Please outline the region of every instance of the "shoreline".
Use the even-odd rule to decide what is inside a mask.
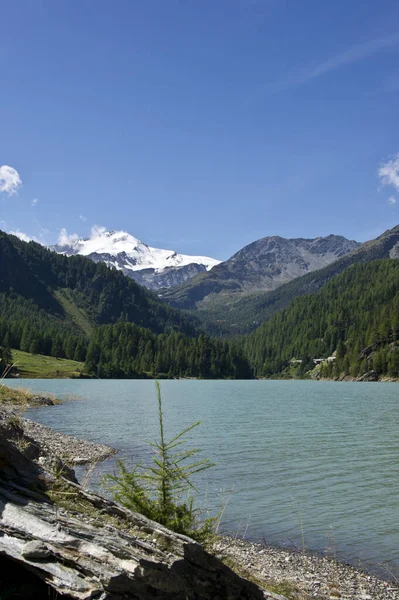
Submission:
[[[316,599],[321,600],[339,599],[344,600],[399,600],[399,583],[391,579],[385,579],[370,572],[332,558],[307,551],[297,551],[231,537],[227,535],[217,539],[212,548],[214,554],[241,575],[278,594],[300,600]]]
[[[90,464],[104,461],[108,458],[117,453],[116,449],[106,445],[81,439],[74,436],[57,431],[47,426],[40,424],[29,419],[21,418],[21,424],[24,434],[45,450],[47,454],[55,455],[67,464],[71,464],[72,466]]]
[[[113,455],[117,453],[116,449],[104,444],[87,441],[55,430],[49,427],[27,419],[18,412],[0,404],[0,423],[8,422],[18,429],[20,440],[24,440],[35,445],[40,448],[42,452],[43,460],[49,457],[59,459],[65,464],[72,468],[77,465],[94,464],[101,462]]]
[[[348,382],[371,383],[399,383],[399,378],[392,377],[384,375],[378,378],[370,377],[355,377],[348,375],[342,375],[338,377],[323,378],[317,377],[300,378],[290,377],[255,377],[248,379],[216,378],[218,379],[193,377],[172,377],[152,376],[132,378],[102,378],[87,375],[78,377],[74,376],[69,377],[65,376],[61,377],[47,376],[32,376],[26,377],[19,373],[18,376],[9,377],[6,381],[13,380],[55,380],[75,380],[80,381],[84,380],[117,381],[121,380],[138,381],[146,380],[151,381],[159,380],[160,381],[303,381],[326,382]]]
[[[46,456],[55,456],[59,458],[65,463],[72,466],[101,462],[117,453],[116,449],[104,444],[92,442],[67,434],[57,431],[49,427],[23,417],[22,413],[29,408],[48,407],[63,403],[51,394],[33,394],[27,390],[9,388],[4,385],[0,385],[0,420],[11,420],[20,428],[22,437],[28,438],[43,450]]]
[[[240,575],[285,598],[301,600],[330,600],[334,598],[345,600],[399,600],[399,582],[387,574],[387,578],[374,574],[371,569],[365,570],[316,552],[293,550],[244,540],[227,535],[222,535],[213,544],[209,550]],[[86,441],[58,431],[25,418],[19,413],[19,409],[27,408],[26,404],[0,403],[0,422],[2,412],[9,419],[15,420],[21,431],[21,438],[29,439],[42,449],[44,455],[58,457],[73,468],[75,465],[93,463],[104,460],[116,453],[115,449],[105,445]],[[48,397],[43,405],[50,406],[56,402],[47,403]]]
[[[28,408],[37,408],[43,406],[53,406],[61,403],[61,401],[56,399],[53,394],[49,393],[45,394],[33,393],[26,388],[9,387],[3,382],[6,380],[0,380],[0,408],[3,408],[7,410],[24,410]]]

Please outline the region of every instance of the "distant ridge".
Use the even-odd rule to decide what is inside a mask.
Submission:
[[[358,242],[346,239],[342,236],[331,235],[312,239],[287,239],[277,236],[263,238],[246,246],[226,261],[216,266],[209,273],[203,273],[178,287],[167,291],[163,297],[173,306],[181,308],[204,308],[216,302],[230,301],[235,297],[244,293],[261,291],[269,292],[292,280],[330,264],[359,246]]]
[[[394,259],[399,259],[399,224],[375,239],[358,245],[356,249],[321,269],[314,271],[293,280],[268,293],[258,292],[246,295],[239,295],[228,303],[223,302],[223,296],[217,297],[213,303],[204,304],[196,313],[198,315],[209,333],[227,335],[249,332],[270,318],[278,311],[287,307],[293,298],[316,292],[336,275],[341,273],[352,265],[359,263],[367,263],[377,259],[389,258]]]

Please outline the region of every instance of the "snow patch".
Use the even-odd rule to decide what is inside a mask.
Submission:
[[[203,265],[208,271],[222,261],[208,257],[179,254],[172,250],[159,249],[151,247],[124,231],[108,231],[102,227],[94,227],[89,238],[79,240],[75,234],[68,235],[64,228],[61,232],[58,244],[53,249],[60,253],[69,255],[78,254],[85,256],[108,254],[115,258],[122,253],[126,255],[122,264],[117,260],[113,263],[117,269],[127,268],[133,271],[145,269],[155,269],[158,273],[169,267],[180,267],[195,263]]]

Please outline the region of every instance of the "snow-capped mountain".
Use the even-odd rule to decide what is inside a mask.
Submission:
[[[120,270],[126,275],[150,289],[155,290],[178,285],[198,274],[209,270],[222,261],[207,257],[179,254],[172,250],[167,250],[151,247],[124,231],[107,231],[103,228],[94,228],[89,238],[80,239],[75,236],[68,236],[65,231],[61,232],[59,243],[51,247],[55,252],[69,256],[79,254],[87,257],[96,262],[104,262],[108,266]]]

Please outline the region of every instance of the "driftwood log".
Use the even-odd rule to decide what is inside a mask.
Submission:
[[[17,417],[0,411],[0,598],[29,598],[29,592],[7,595],[6,584],[11,586],[19,582],[10,581],[11,573],[15,579],[32,578],[42,586],[42,597],[35,591],[32,597],[114,600],[130,599],[199,600],[259,600],[281,597],[264,591],[254,584],[240,577],[220,561],[205,551],[202,546],[191,539],[174,533],[160,525],[111,501],[84,489],[74,481],[70,471],[64,471],[60,460],[43,456],[40,446],[24,434]]]

